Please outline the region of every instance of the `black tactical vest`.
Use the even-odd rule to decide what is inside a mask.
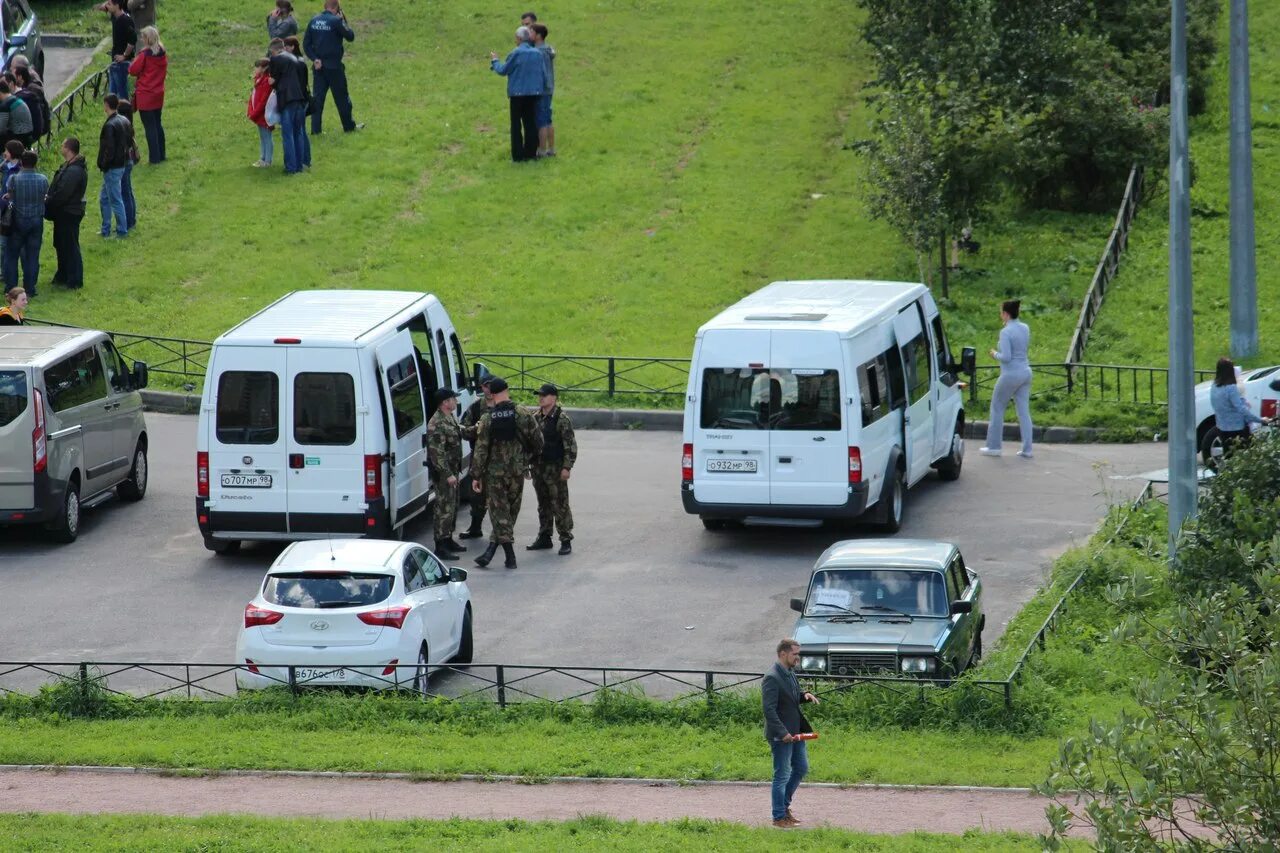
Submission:
[[[563,439],[558,429],[558,421],[561,413],[557,410],[554,415],[546,417],[543,421],[542,428],[544,443],[541,459],[544,463],[559,462],[563,460],[565,451]]]
[[[510,401],[505,401],[494,406],[489,413],[491,421],[490,426],[490,436],[492,441],[499,442],[512,442],[518,439],[517,422],[517,411],[514,403]]]

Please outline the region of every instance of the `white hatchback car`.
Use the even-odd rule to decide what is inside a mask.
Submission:
[[[355,686],[383,689],[403,687],[425,692],[431,666],[452,660],[469,664],[473,651],[473,611],[465,570],[445,566],[434,554],[416,543],[378,540],[335,539],[300,542],[289,545],[270,567],[257,596],[245,607],[243,626],[237,644],[237,687],[247,689],[289,685],[289,666],[294,667],[294,682],[301,686]]]
[[[1243,389],[1243,397],[1254,413],[1264,418],[1274,418],[1280,413],[1277,409],[1280,398],[1280,365],[1243,371],[1240,378]],[[1197,426],[1197,444],[1205,464],[1209,465],[1213,457],[1221,453],[1221,442],[1216,425],[1210,398],[1210,391],[1213,384],[1211,380],[1195,385],[1195,414]]]

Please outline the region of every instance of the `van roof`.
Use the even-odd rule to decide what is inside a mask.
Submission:
[[[17,364],[28,365],[39,361],[41,356],[54,353],[59,350],[70,349],[74,346],[92,339],[100,333],[77,328],[16,326],[0,329],[0,364]]]
[[[903,305],[928,291],[923,284],[866,280],[808,280],[774,282],[737,302],[703,325],[700,331],[719,329],[781,328],[786,329],[817,329],[851,335],[871,327],[896,314]]]
[[[437,297],[422,292],[361,290],[309,290],[289,293],[218,337],[215,344],[253,346],[272,345],[278,337],[298,338],[304,343],[317,343],[327,346],[356,346],[362,338],[383,323],[412,307],[423,310]]]

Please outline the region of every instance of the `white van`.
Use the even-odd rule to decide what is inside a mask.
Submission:
[[[197,438],[197,520],[207,548],[218,553],[233,551],[245,540],[300,540],[339,536],[398,537],[407,521],[426,510],[432,497],[424,445],[433,392],[444,385],[458,390],[462,408],[473,398],[465,355],[449,315],[436,296],[414,292],[317,290],[288,294],[215,340],[210,355],[201,404]]]
[[[964,397],[957,378],[975,354],[966,347],[963,366],[952,361],[938,308],[924,284],[869,281],[788,281],[773,283],[725,310],[698,330],[690,371],[683,428],[682,497],[686,512],[699,515],[708,529],[720,529],[729,521],[800,526],[855,519],[873,510],[872,520],[891,533],[902,525],[904,491],[935,468],[943,479],[957,479],[963,462]]]

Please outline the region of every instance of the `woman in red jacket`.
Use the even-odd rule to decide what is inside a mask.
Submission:
[[[278,111],[274,109],[274,100],[273,83],[268,72],[269,61],[264,58],[256,61],[254,71],[254,85],[247,106],[247,116],[258,128],[260,139],[260,157],[253,165],[258,168],[270,167],[272,163],[274,147],[272,134],[274,127],[274,122],[278,121]]]
[[[133,60],[129,67],[129,74],[137,78],[134,100],[134,104],[143,124],[148,147],[148,159],[150,164],[157,164],[166,160],[165,135],[161,118],[164,99],[164,87],[168,64],[167,55],[154,26],[144,27],[139,36],[144,47]]]

